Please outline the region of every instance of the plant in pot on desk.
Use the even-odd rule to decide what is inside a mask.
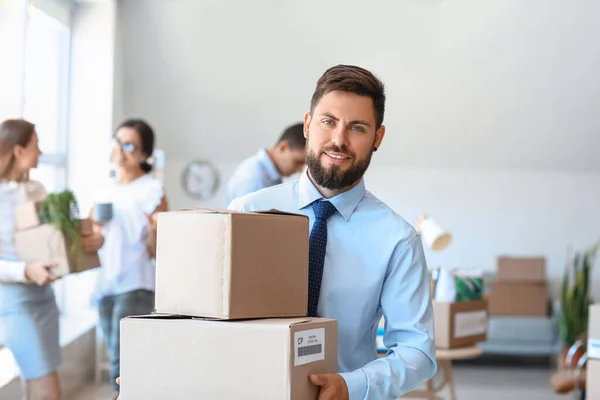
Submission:
[[[600,240],[596,245],[582,254],[577,252],[567,265],[562,286],[561,295],[561,311],[559,317],[559,329],[562,341],[564,346],[562,355],[560,359],[560,368],[564,367],[565,357],[570,347],[579,339],[581,335],[587,333],[588,323],[588,314],[589,306],[592,302],[590,295],[590,275],[597,251],[600,249]],[[577,365],[577,361],[585,352],[585,343],[577,352],[572,359],[571,365]]]

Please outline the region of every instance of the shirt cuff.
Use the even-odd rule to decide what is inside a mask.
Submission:
[[[0,260],[0,281],[9,282],[25,283],[27,280],[25,274],[26,263],[19,261],[10,261]]]
[[[368,381],[365,372],[361,369],[355,371],[347,373],[342,373],[338,374],[345,380],[348,390],[349,394],[349,400],[361,400],[366,399],[366,395],[368,387]]]

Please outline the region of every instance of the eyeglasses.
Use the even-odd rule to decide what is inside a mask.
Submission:
[[[135,144],[127,142],[123,143],[119,142],[117,139],[113,139],[113,148],[119,148],[124,152],[133,152],[137,150],[137,146]]]

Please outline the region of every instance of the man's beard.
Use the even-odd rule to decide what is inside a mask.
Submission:
[[[325,149],[322,149],[317,156],[313,151],[309,151],[307,155],[307,165],[310,175],[319,186],[331,190],[339,190],[353,185],[362,178],[370,163],[373,151],[370,152],[367,157],[361,160],[355,160],[355,155],[349,152],[346,148],[333,145]],[[334,165],[327,168],[320,163],[320,156],[326,152],[335,152],[350,156],[354,161],[352,165],[346,170],[342,171],[340,166]]]

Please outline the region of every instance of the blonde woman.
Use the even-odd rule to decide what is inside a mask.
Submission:
[[[61,361],[59,341],[59,313],[55,300],[53,289],[50,285],[55,279],[52,273],[54,265],[44,260],[27,264],[19,259],[14,241],[14,235],[16,227],[14,207],[25,200],[43,200],[47,193],[42,184],[28,179],[30,169],[36,168],[41,152],[38,146],[38,137],[34,125],[24,120],[6,120],[0,124],[0,343],[10,349],[20,369],[23,386],[24,398],[30,400],[58,400],[60,396],[60,387],[57,370]],[[98,232],[92,236],[82,239],[82,245],[85,251],[96,251],[102,246],[103,238]]]

